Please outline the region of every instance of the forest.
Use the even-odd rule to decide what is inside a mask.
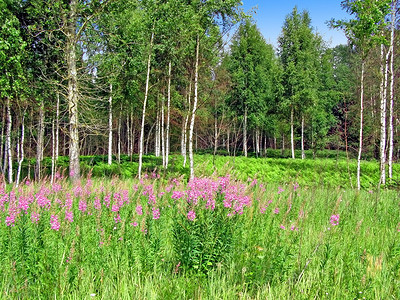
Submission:
[[[357,158],[357,185],[360,189],[360,165],[362,160],[380,160],[380,184],[385,184],[387,178],[393,179],[393,162],[398,159],[398,108],[395,95],[398,79],[397,54],[397,1],[343,1],[342,6],[349,14],[349,20],[328,20],[331,26],[346,33],[348,44],[331,48],[311,25],[311,15],[294,7],[283,22],[277,49],[267,43],[251,17],[244,13],[239,1],[144,1],[32,1],[4,0],[0,2],[2,23],[0,39],[1,162],[0,167],[8,182],[19,182],[24,178],[39,180],[63,167],[74,180],[80,178],[80,156],[102,155],[107,163],[120,162],[121,155],[133,156],[138,165],[136,175],[141,176],[143,155],[152,154],[163,159],[161,168],[168,168],[170,153],[181,153],[184,167],[189,165],[193,177],[193,152],[202,151],[215,154],[264,157],[269,149],[290,150],[290,157],[295,158],[295,150],[302,150],[297,158],[305,158],[305,150],[311,151],[313,156],[326,149],[345,152],[348,158]],[[42,163],[46,157],[51,158],[51,165]]]
[[[312,25],[312,15],[295,7],[286,14],[276,46],[267,43],[250,13],[244,11],[242,1],[236,0],[0,0],[0,299],[378,299],[400,299],[399,107],[396,95],[400,70],[399,5],[397,0],[343,0],[340,5],[349,18],[326,20],[331,28],[345,32],[347,44],[331,47]]]

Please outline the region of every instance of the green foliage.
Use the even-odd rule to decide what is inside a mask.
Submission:
[[[219,266],[225,265],[229,260],[235,235],[234,229],[237,222],[237,216],[227,216],[227,212],[223,207],[223,195],[219,194],[216,198],[215,208],[213,210],[202,207],[196,210],[196,215],[194,220],[189,220],[188,213],[191,209],[191,205],[187,205],[183,212],[177,212],[178,217],[174,223],[173,234],[174,238],[173,243],[176,261],[179,261],[184,270],[198,272],[206,274]]]

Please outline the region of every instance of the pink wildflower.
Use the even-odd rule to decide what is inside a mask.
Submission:
[[[56,215],[51,215],[50,221],[51,229],[58,231],[60,228],[60,223],[58,221],[58,216]]]
[[[160,212],[158,208],[153,207],[152,211],[153,215],[153,219],[155,219],[155,220],[160,218]]]
[[[339,221],[340,215],[338,214],[336,215],[332,215],[330,219],[330,223],[332,226],[336,226],[339,225]]]
[[[143,209],[141,205],[138,205],[136,208],[136,212],[138,215],[142,215],[143,213]]]
[[[197,217],[196,216],[195,212],[191,210],[191,211],[188,212],[187,216],[188,220],[193,221],[195,221],[193,220]]]

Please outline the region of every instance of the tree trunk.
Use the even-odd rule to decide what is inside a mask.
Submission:
[[[397,0],[392,1],[392,11],[391,18],[392,16],[391,24],[391,28],[390,51],[389,49],[390,57],[390,98],[389,121],[389,153],[388,157],[389,171],[389,178],[392,179],[393,177],[393,158],[394,136],[394,126],[393,122],[394,114],[394,75],[395,77],[394,70],[394,37],[396,18],[397,4]]]
[[[24,139],[25,131],[24,122],[25,114],[23,111],[23,114],[21,122],[21,128],[20,141],[18,142],[17,151],[18,168],[16,178],[16,187],[18,187],[20,180],[22,165],[22,163],[24,159]]]
[[[5,172],[6,153],[4,139],[4,132],[6,121],[6,112],[5,110],[6,106],[3,106],[2,116],[2,120],[0,143],[0,172],[4,174],[5,174],[6,170]]]
[[[121,161],[121,115],[118,119],[118,132],[117,130],[118,138],[118,146],[117,144],[118,148],[117,148],[118,150],[118,163],[122,162]],[[121,108],[121,113],[122,111],[122,106]]]
[[[165,165],[165,125],[164,106],[164,101],[165,103],[164,95],[162,95],[161,108],[161,152],[162,156],[163,168]]]
[[[155,156],[158,157],[160,156],[160,114],[159,109],[157,109],[156,120],[155,125],[156,123],[155,134]]]
[[[291,110],[291,116],[290,120],[291,132],[291,147],[292,159],[295,159],[295,154],[294,137],[294,109],[292,105]]]
[[[199,56],[199,52],[200,42],[199,35],[197,35],[196,49],[195,68],[194,89],[194,99],[192,112],[190,125],[189,134],[189,150],[190,172],[190,179],[194,179],[194,165],[193,146],[193,135],[195,119],[195,115],[197,107],[198,95],[198,74]]]
[[[386,183],[386,117],[387,95],[387,89],[388,69],[389,65],[388,56],[386,56],[385,63],[383,62],[384,56],[384,45],[381,45],[381,73],[382,77],[380,89],[381,102],[380,109],[381,114],[380,115],[380,126],[381,124],[380,136],[380,184],[385,185]]]
[[[170,60],[169,64],[168,79],[168,88],[167,107],[167,120],[165,138],[165,163],[164,168],[166,169],[168,168],[169,156],[169,145],[170,141],[169,138],[170,132],[169,134],[170,128],[170,115],[171,95],[171,80],[172,64]]]
[[[143,105],[142,115],[141,130],[139,144],[139,158],[138,175],[139,179],[141,178],[142,164],[142,160],[144,144],[144,131],[145,121],[146,107],[148,95],[149,85],[150,72],[151,64],[151,58],[153,42],[154,34],[152,32],[151,37],[149,51],[147,65],[147,73],[146,80],[145,93]]]
[[[113,139],[112,134],[113,136],[112,129],[112,124],[113,120],[112,111],[112,87],[113,89],[112,83],[110,83],[110,87],[109,104],[109,111],[108,138],[108,165],[111,165],[112,163],[112,145]]]
[[[59,156],[59,120],[60,108],[59,110],[60,102],[60,98],[59,93],[57,93],[56,112],[56,119],[55,138],[55,167],[56,167]]]
[[[215,113],[214,118],[214,150],[213,154],[215,158],[216,152],[217,154],[218,144],[218,130],[217,117]]]
[[[187,100],[188,106],[187,111],[183,125],[182,131],[181,144],[181,151],[183,158],[183,167],[187,166],[186,165],[187,159],[187,130],[190,113],[191,105],[191,98],[192,82],[192,78],[190,78],[189,86],[188,101]]]
[[[228,127],[227,132],[227,142],[226,140],[227,153],[230,154],[230,130]]]
[[[55,159],[56,152],[55,147],[56,149],[55,126],[55,121],[53,118],[52,125],[52,150],[51,167],[51,184],[53,184],[55,175],[55,163],[56,157]]]
[[[243,130],[243,148],[244,156],[246,157],[248,156],[247,149],[247,105],[245,105],[244,117]]]
[[[40,182],[41,178],[41,173],[43,157],[44,139],[44,129],[45,131],[44,124],[45,115],[44,110],[44,104],[42,101],[39,108],[39,126],[38,130],[37,147],[36,163],[35,170],[35,180]]]
[[[304,159],[305,159],[304,142],[304,115],[302,115],[301,122],[301,158]]]
[[[357,163],[357,189],[360,190],[361,188],[360,176],[361,170],[361,158],[363,142],[363,111],[364,107],[363,103],[364,93],[364,71],[365,63],[363,59],[361,66],[360,90],[360,118],[359,139],[359,147]]]
[[[12,122],[11,109],[10,104],[10,100],[11,99],[7,98],[7,114],[6,135],[6,148],[5,146],[7,156],[8,174],[8,182],[11,183],[13,182],[13,178],[12,159],[11,136]]]
[[[78,90],[77,79],[76,56],[76,51],[77,37],[76,33],[77,27],[76,25],[77,21],[77,8],[78,4],[76,0],[70,0],[70,7],[67,37],[66,42],[67,69],[68,79],[68,97],[69,119],[69,160],[70,158],[69,167],[69,175],[74,182],[80,178],[79,149],[78,115]]]

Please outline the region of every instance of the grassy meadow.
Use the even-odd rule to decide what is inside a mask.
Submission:
[[[103,166],[104,175],[121,175],[113,178],[102,176],[99,168],[91,167],[93,176],[87,175],[81,182],[73,184],[60,174],[52,185],[47,179],[38,184],[26,180],[17,188],[0,183],[0,299],[281,299],[400,299],[400,230],[399,197],[397,189],[376,189],[375,174],[379,163],[367,162],[363,164],[363,190],[358,192],[351,188],[348,170],[353,174],[354,163],[328,158],[304,161],[266,158],[251,158],[196,155],[198,178],[188,182],[186,169],[182,168],[179,156],[171,158],[170,173],[150,172],[141,180],[128,178],[124,160],[115,169],[121,174],[104,174],[111,171]],[[147,169],[157,166],[157,159],[148,156]]]

